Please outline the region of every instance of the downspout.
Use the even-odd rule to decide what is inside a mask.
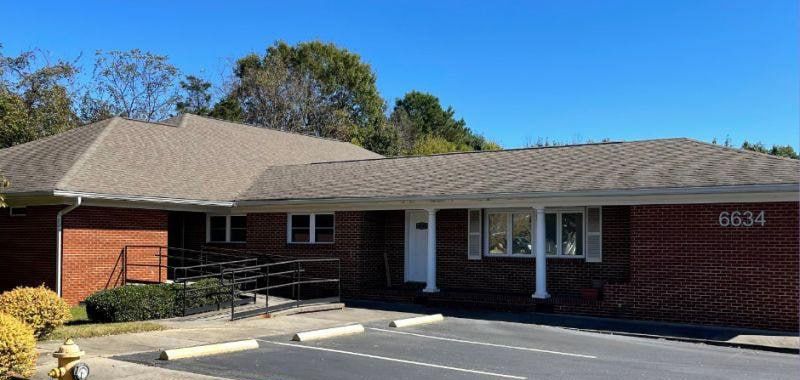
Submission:
[[[82,202],[82,197],[78,196],[73,204],[61,210],[57,214],[57,236],[56,267],[56,290],[59,297],[63,296],[62,295],[62,244],[63,216],[67,214],[80,206]]]

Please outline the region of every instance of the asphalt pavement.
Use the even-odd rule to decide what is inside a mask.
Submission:
[[[401,329],[388,328],[388,321],[375,321],[365,324],[366,330],[364,334],[306,343],[291,342],[289,334],[258,338],[260,349],[230,354],[165,362],[156,360],[156,351],[115,357],[115,359],[229,379],[471,379],[475,378],[500,379],[609,379],[632,378],[665,379],[794,379],[800,371],[800,360],[797,355],[673,341],[594,333],[515,322],[451,317],[440,323]]]

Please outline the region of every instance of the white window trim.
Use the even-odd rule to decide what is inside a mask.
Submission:
[[[246,241],[231,241],[231,217],[246,217],[246,215],[242,214],[227,215],[211,214],[206,214],[206,243],[246,243]],[[211,240],[211,225],[210,221],[211,217],[225,217],[226,222],[225,231],[225,241]]]
[[[321,212],[317,213],[291,213],[287,214],[286,242],[290,244],[334,244],[336,240],[336,222],[335,213],[331,212]],[[309,242],[298,242],[292,241],[292,215],[309,215]],[[316,215],[333,215],[333,240],[330,242],[316,242]]]
[[[556,254],[546,254],[546,258],[561,259],[585,259],[586,241],[586,209],[585,208],[569,208],[545,209],[545,216],[548,214],[556,214]],[[582,255],[565,255],[561,254],[563,249],[562,244],[562,230],[561,215],[565,213],[580,213],[582,216]]]
[[[489,257],[512,258],[527,258],[531,259],[535,258],[535,244],[534,240],[535,234],[535,227],[533,223],[535,216],[532,209],[485,209],[483,213],[483,257]],[[489,216],[494,213],[501,213],[509,215],[516,213],[528,213],[531,217],[531,230],[530,241],[532,245],[531,253],[527,254],[519,253],[510,253],[510,250],[513,249],[512,238],[512,218],[509,216],[506,217],[506,229],[507,249],[507,253],[493,253],[489,252],[489,244],[490,240],[489,231]]]

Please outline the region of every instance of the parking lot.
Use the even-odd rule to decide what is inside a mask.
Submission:
[[[563,379],[577,378],[590,379],[646,378],[651,379],[784,379],[794,377],[800,369],[797,355],[784,354],[670,341],[588,333],[566,329],[510,322],[459,318],[447,318],[444,322],[405,328],[389,328],[388,323],[376,322],[365,324],[366,333],[304,343],[291,341],[291,335],[258,338],[259,349],[229,354],[171,361],[156,360],[158,353],[152,352],[116,357],[116,359],[230,379],[422,379],[429,378],[456,379],[481,378],[532,379],[536,378]]]

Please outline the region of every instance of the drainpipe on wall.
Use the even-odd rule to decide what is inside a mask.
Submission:
[[[61,210],[57,214],[57,237],[56,268],[56,290],[59,297],[63,296],[62,295],[62,244],[63,216],[80,206],[82,202],[82,197],[76,197],[74,204],[73,204]]]

